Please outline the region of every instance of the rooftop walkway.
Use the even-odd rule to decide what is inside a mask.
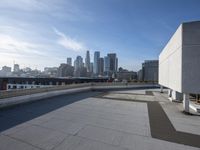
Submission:
[[[172,103],[168,101],[165,94],[160,94],[157,90],[149,89],[147,90],[130,90],[103,92],[94,92],[90,91],[53,97],[38,101],[6,108],[0,110],[0,150],[72,150],[134,150],[132,149],[142,150],[199,150],[200,146],[199,142],[200,136],[200,117],[197,115],[186,115],[182,113],[182,107],[180,103]]]

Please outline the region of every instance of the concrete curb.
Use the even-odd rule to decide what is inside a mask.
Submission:
[[[79,93],[77,92],[93,91],[98,91],[106,90],[106,91],[110,90],[114,90],[121,89],[119,90],[125,89],[123,90],[133,89],[150,88],[158,88],[158,86],[156,85],[137,85],[119,86],[102,86],[92,85],[94,86],[89,86],[77,88],[75,88],[63,90],[52,91],[40,93],[27,95],[14,97],[8,98],[0,99],[0,108],[8,107],[11,106],[19,104],[26,103],[43,99],[60,95],[68,94]]]
[[[58,96],[58,95],[71,94],[79,92],[90,91],[91,89],[90,85],[89,87],[85,87],[70,89],[65,90],[53,91],[41,93],[34,94],[22,96],[8,98],[2,99],[0,101],[0,108],[8,107],[14,105],[30,102],[39,100],[51,97]]]

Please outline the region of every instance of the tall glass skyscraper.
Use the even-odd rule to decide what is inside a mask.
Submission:
[[[94,59],[93,70],[94,74],[98,75],[99,73],[99,64],[100,52],[99,51],[95,51],[94,54]]]
[[[109,75],[110,67],[110,60],[108,56],[105,56],[104,59],[104,71],[105,75],[109,76],[107,75]]]
[[[109,58],[110,66],[109,70],[114,73],[117,72],[118,68],[118,59],[116,53],[110,53],[107,55]]]
[[[83,67],[83,58],[81,56],[77,56],[77,57],[74,63],[75,71],[76,71]]]
[[[72,66],[72,59],[73,58],[69,57],[67,59],[67,64],[71,66]]]
[[[87,70],[87,72],[91,72],[90,67],[90,54],[88,50],[86,53],[85,64],[85,66]]]

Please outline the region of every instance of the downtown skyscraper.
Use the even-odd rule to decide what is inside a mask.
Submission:
[[[109,68],[110,72],[115,73],[117,72],[118,68],[118,59],[116,53],[110,53],[107,55],[109,58],[109,66],[110,64]]]
[[[86,53],[85,64],[85,66],[87,70],[87,72],[91,72],[90,65],[90,52],[88,50]]]
[[[100,52],[99,51],[95,51],[94,53],[94,57],[93,70],[94,74],[98,75],[99,73],[99,66]]]
[[[73,58],[69,57],[67,59],[67,64],[71,66],[72,66],[72,59]]]

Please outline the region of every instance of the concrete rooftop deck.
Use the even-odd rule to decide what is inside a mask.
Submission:
[[[126,91],[118,91],[106,93],[94,92],[89,92],[79,93],[72,95],[67,95],[59,96],[44,100],[0,110],[0,150],[80,150],[111,150],[109,149],[118,150],[133,150],[131,149],[142,150],[196,150],[200,148],[198,144],[200,137],[200,116],[189,116],[182,113],[181,110],[180,104],[168,102],[165,94],[161,94],[158,92],[146,92],[146,90],[128,90]],[[179,134],[177,134],[176,130],[187,134],[183,134],[183,139],[178,140],[169,138],[174,136],[167,135],[168,132],[174,134],[175,138],[179,138]],[[185,135],[194,138],[196,141],[185,142]],[[162,125],[164,126],[166,131],[162,133],[163,130]],[[155,120],[160,117],[162,120]]]

